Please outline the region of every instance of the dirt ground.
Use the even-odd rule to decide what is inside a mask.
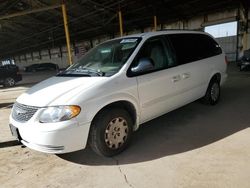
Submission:
[[[113,158],[107,158],[99,157],[89,149],[61,155],[53,155],[37,152],[27,148],[21,148],[11,135],[8,125],[8,118],[12,104],[18,95],[28,89],[29,85],[23,82],[14,88],[8,89],[0,88],[0,187],[6,188],[11,187],[45,187],[52,188],[56,187],[115,188],[191,188],[250,188],[250,182],[250,110],[250,72],[239,72],[231,65],[229,72],[229,79],[222,89],[221,102],[215,106],[207,106],[197,102],[192,103],[145,124],[135,133],[131,146],[123,153]],[[41,78],[51,76],[40,73],[35,76]],[[25,80],[34,80],[31,75],[25,76]]]

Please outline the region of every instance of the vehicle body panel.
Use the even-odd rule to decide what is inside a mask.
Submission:
[[[145,42],[152,37],[174,33],[178,31],[164,31],[123,37],[141,37],[141,41],[127,60],[123,67],[115,74],[109,77],[103,77],[99,76],[95,77],[53,77],[42,82],[36,85],[17,98],[17,102],[25,105],[38,107],[38,111],[33,116],[30,120],[25,123],[17,122],[10,114],[10,124],[17,128],[25,145],[36,150],[49,153],[63,153],[78,150],[85,148],[88,138],[89,130],[92,122],[97,113],[107,106],[115,102],[126,101],[134,107],[136,116],[136,121],[134,127],[134,131],[143,123],[186,104],[196,100],[204,96],[210,80],[214,75],[219,73],[221,76],[221,84],[223,84],[227,76],[226,72],[225,53],[219,55],[203,59],[193,62],[141,75],[129,77],[128,72],[136,56]],[[39,120],[41,110],[49,106],[57,106],[60,105],[76,105],[80,106],[81,110],[80,114],[76,117],[69,120],[55,123],[41,123]],[[177,33],[195,33],[204,34],[203,32],[179,31]]]

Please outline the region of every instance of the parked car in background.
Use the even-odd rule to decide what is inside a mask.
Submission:
[[[25,67],[24,70],[26,72],[34,72],[38,71],[51,70],[58,70],[59,68],[57,64],[51,63],[43,63],[39,64],[33,64]]]
[[[4,86],[5,87],[11,87],[15,86],[15,85],[17,82],[22,80],[22,75],[20,74],[18,66],[14,65],[4,65],[0,66],[0,84]]]
[[[213,37],[203,32],[183,31],[177,31],[173,30],[138,34],[115,39],[102,43],[91,50],[81,59],[64,71],[34,86],[18,97],[10,115],[10,126],[13,135],[25,145],[39,151],[49,153],[65,153],[83,149],[89,144],[96,153],[106,156],[113,156],[123,151],[128,145],[131,140],[133,132],[138,129],[140,125],[175,109],[201,98],[208,104],[216,105],[220,98],[220,88],[227,78],[227,63],[225,54]]]
[[[245,50],[243,55],[241,59],[240,60],[239,64],[238,64],[240,68],[240,71],[246,70],[250,70],[250,49],[246,50]]]

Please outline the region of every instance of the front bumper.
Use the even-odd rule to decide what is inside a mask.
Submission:
[[[12,132],[14,127],[18,134],[14,134],[24,145],[30,148],[41,152],[58,154],[71,152],[83,149],[86,147],[90,125],[90,123],[76,125],[74,121],[73,122],[69,121],[62,122],[58,123],[60,124],[64,123],[64,128],[66,123],[68,128],[59,129],[57,130],[47,131],[43,129],[39,129],[36,125],[33,125],[27,122],[25,123],[21,123],[16,121],[10,116],[10,126],[12,126]]]

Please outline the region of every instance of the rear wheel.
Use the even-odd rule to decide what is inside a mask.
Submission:
[[[4,83],[4,87],[11,87],[15,86],[16,82],[15,81],[12,77],[9,77],[5,79]]]
[[[126,110],[118,108],[113,108],[111,109],[106,109],[99,113],[92,123],[89,138],[89,142],[91,147],[97,154],[110,157],[115,155],[123,151],[128,145],[131,139],[133,122],[131,118]]]
[[[216,79],[212,79],[210,82],[205,95],[203,99],[204,102],[208,104],[213,105],[217,104],[220,98],[220,84],[218,80]]]

